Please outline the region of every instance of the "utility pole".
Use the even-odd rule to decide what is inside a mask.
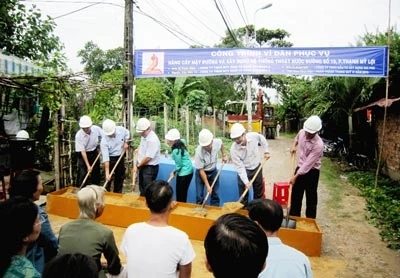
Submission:
[[[133,6],[134,0],[125,0],[125,9],[124,32],[124,38],[125,60],[126,66],[124,78],[123,93],[123,122],[126,128],[131,131],[134,127],[133,118]]]

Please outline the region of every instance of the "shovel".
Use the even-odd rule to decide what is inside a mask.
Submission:
[[[242,194],[237,202],[229,202],[224,204],[222,208],[223,211],[232,212],[234,212],[242,208],[244,205],[241,203],[247,193],[249,189],[249,188],[246,187],[246,188]],[[252,185],[257,176],[263,167],[266,161],[266,158],[264,158],[261,163],[255,174],[251,180],[250,183]]]
[[[289,186],[288,199],[286,207],[287,207],[286,214],[286,216],[282,223],[281,227],[289,228],[292,229],[296,229],[296,221],[292,219],[289,219],[291,202],[292,188],[293,185],[291,183]],[[294,167],[295,157],[296,156],[292,155],[291,168],[292,173],[294,173]]]
[[[132,171],[132,192],[134,193],[138,193],[137,186],[137,173],[138,172]],[[134,154],[134,156],[133,163],[135,164],[137,160],[138,156],[136,151]]]
[[[124,149],[121,153],[121,154],[114,166],[110,174],[111,178],[112,176],[113,175],[115,170],[125,153],[125,151]],[[108,182],[109,181],[106,181],[103,186],[104,190],[105,189]]]
[[[95,165],[101,154],[101,152],[99,152],[96,158],[92,164],[90,170],[91,171],[88,171],[82,183],[79,188],[80,189],[75,190],[74,189],[71,193],[75,194],[81,189],[82,189],[85,184],[85,183],[92,171],[92,167]]]
[[[196,208],[194,208],[193,211],[203,213],[201,214],[205,214],[207,213],[207,209],[204,208],[207,201],[210,195],[211,195],[210,192],[207,192],[206,197],[205,197],[201,206],[202,207]],[[214,179],[211,186],[211,193],[212,191],[214,186],[221,173],[225,163],[223,162]]]

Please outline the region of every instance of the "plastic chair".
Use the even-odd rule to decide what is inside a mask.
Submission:
[[[288,201],[289,197],[289,186],[290,188],[289,182],[276,182],[274,183],[273,192],[273,200],[277,202],[282,206],[287,206]]]

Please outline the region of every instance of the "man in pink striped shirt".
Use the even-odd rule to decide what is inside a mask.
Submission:
[[[314,115],[308,118],[304,123],[303,128],[298,132],[291,149],[291,154],[295,155],[297,147],[299,152],[296,170],[293,177],[289,180],[292,187],[292,195],[290,209],[290,215],[297,216],[301,216],[301,209],[304,192],[306,193],[306,218],[316,218],[316,215],[318,199],[317,191],[321,164],[321,159],[323,155],[323,142],[318,133],[322,127],[322,123],[319,117]]]

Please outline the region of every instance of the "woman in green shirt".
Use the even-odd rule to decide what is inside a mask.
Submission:
[[[175,170],[170,173],[170,178],[176,176],[176,200],[179,202],[187,202],[187,197],[188,189],[193,176],[193,165],[186,147],[184,139],[181,139],[179,131],[176,129],[172,129],[168,131],[165,137],[172,150],[170,155],[175,162]]]

